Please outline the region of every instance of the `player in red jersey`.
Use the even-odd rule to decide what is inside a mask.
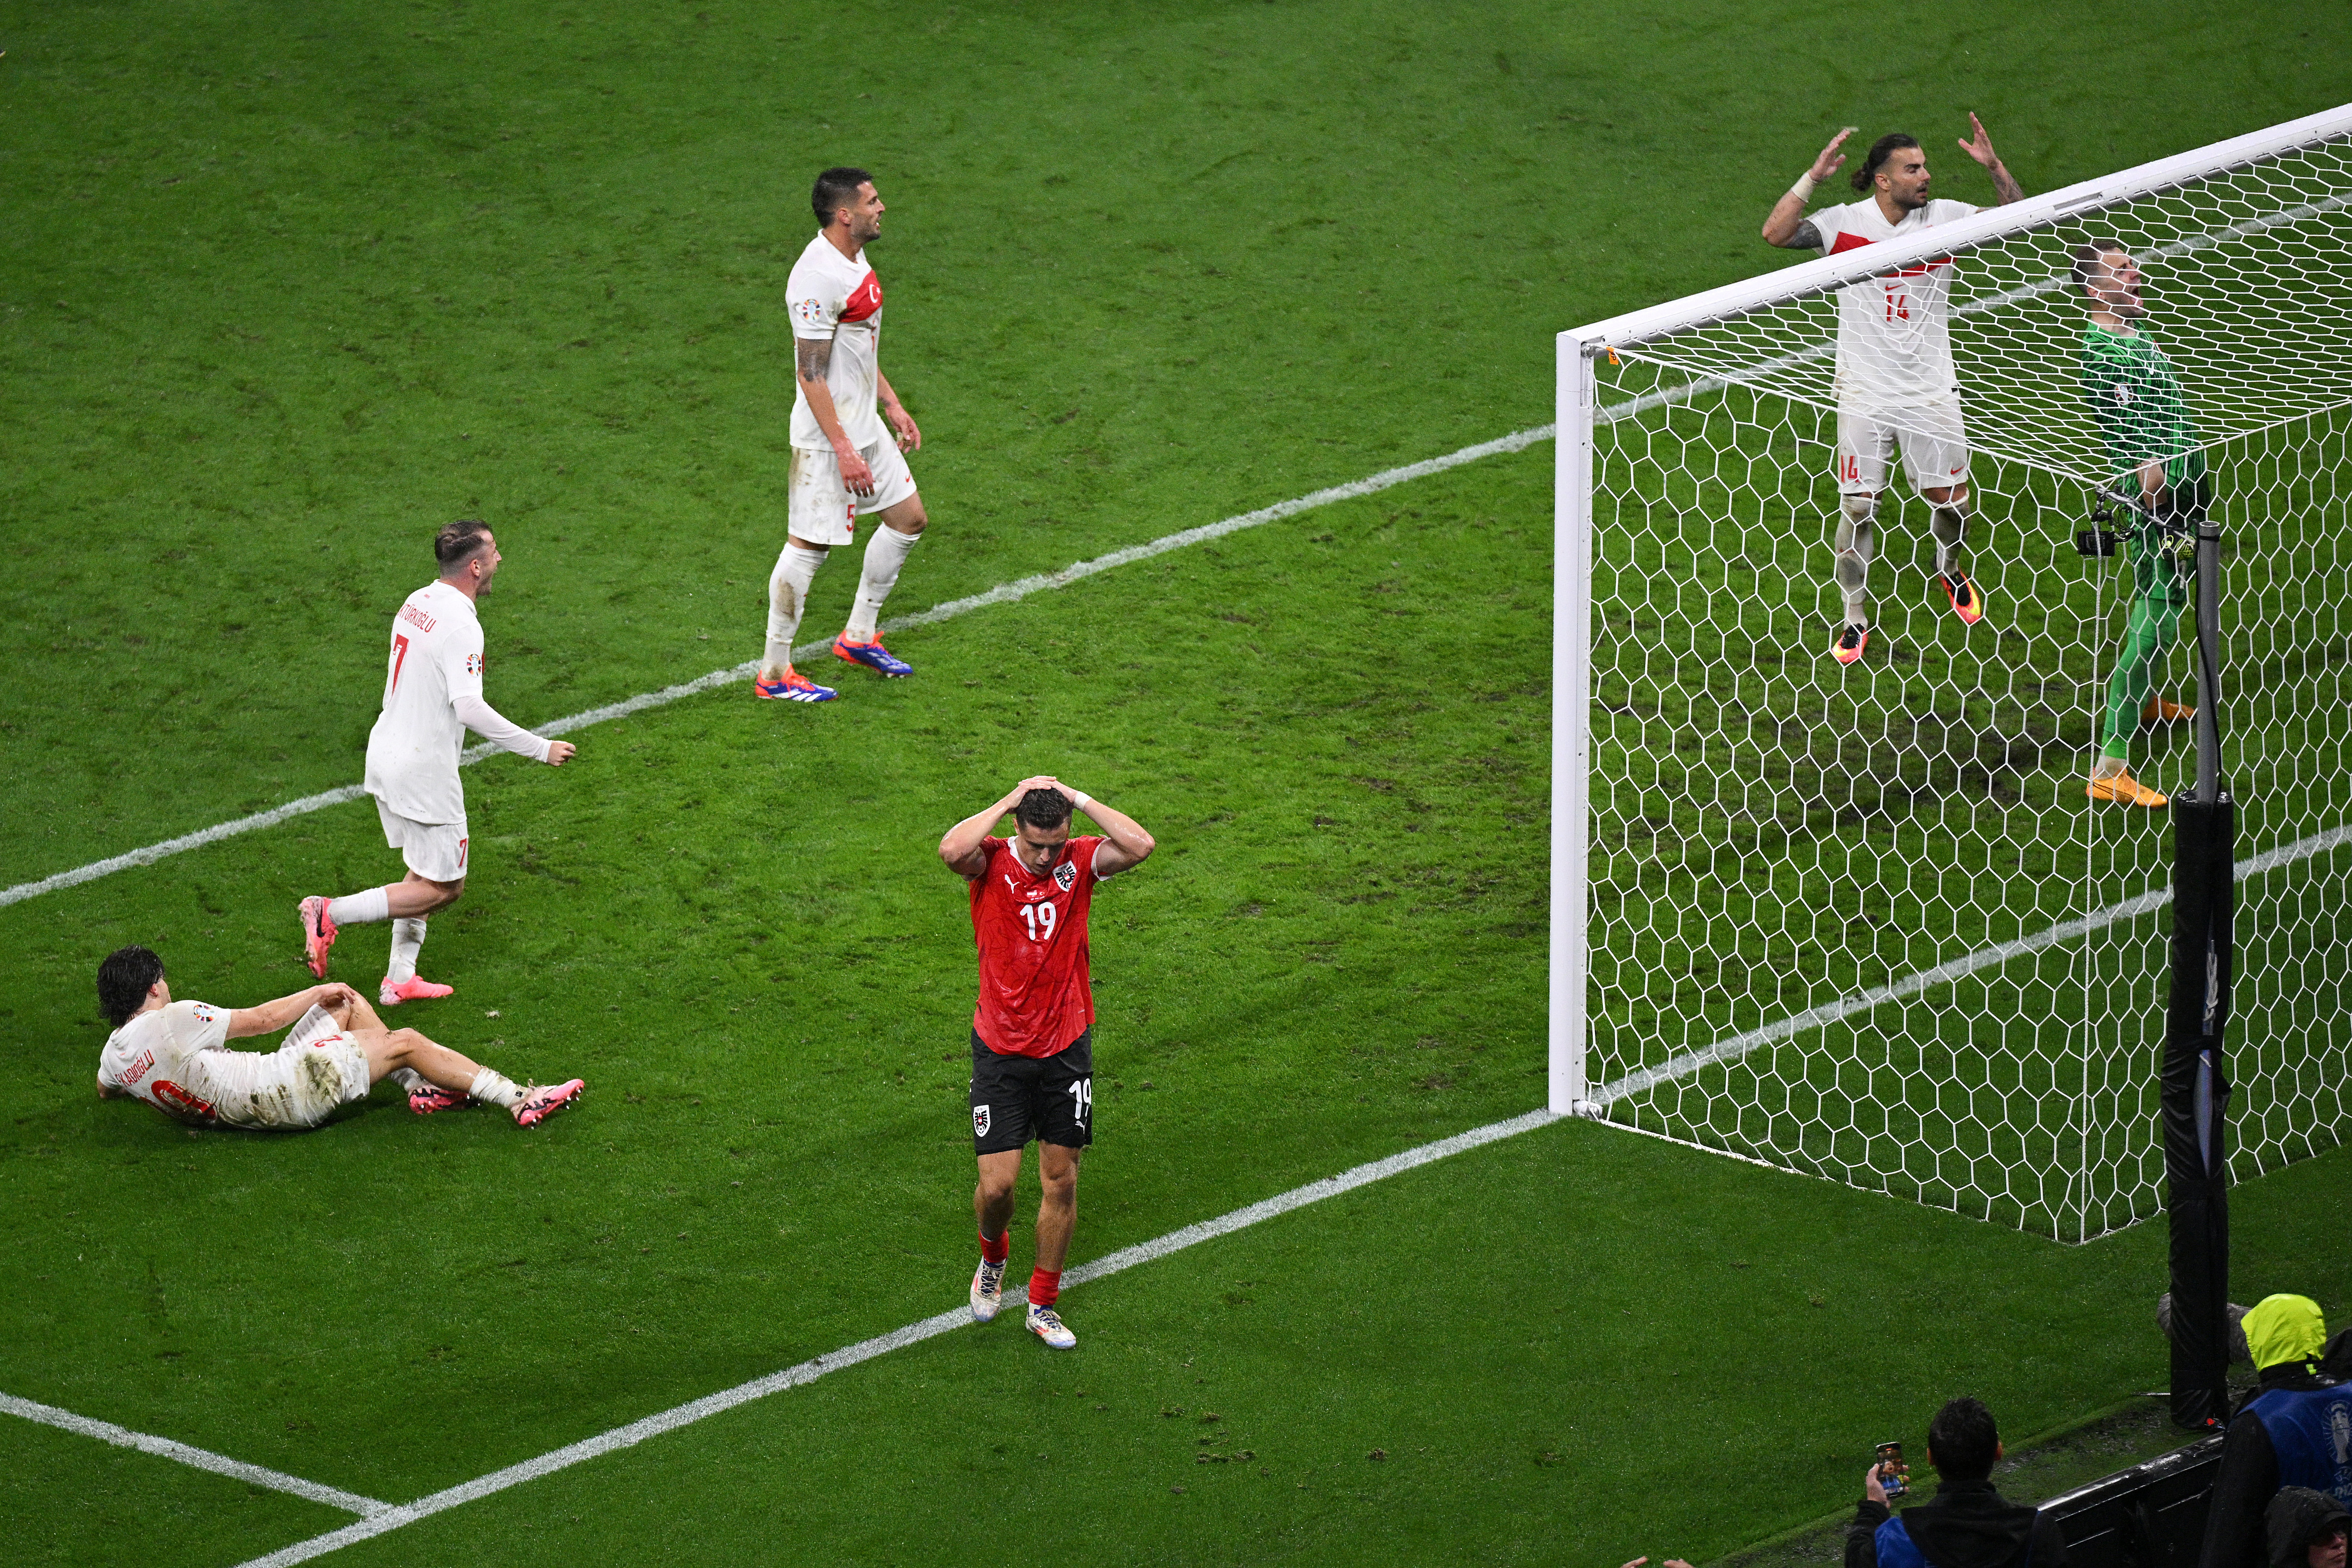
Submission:
[[[1041,1185],[1034,1267],[1028,1291],[1027,1327],[1052,1349],[1071,1349],[1076,1339],[1055,1310],[1074,1222],[1076,1185],[1082,1152],[1091,1142],[1091,1030],[1094,1018],[1086,921],[1096,883],[1143,861],[1155,848],[1153,837],[1130,818],[1047,775],[1025,779],[992,805],[954,826],[940,842],[942,861],[967,880],[980,968],[979,995],[973,1020],[971,1098],[978,1180],[973,1198],[982,1256],[969,1295],[975,1320],[990,1321],[1001,1305],[1013,1206],[1024,1145],[1038,1141]],[[1105,830],[1102,836],[1070,837],[1073,808],[1085,811]],[[1013,838],[992,837],[991,831],[1009,811],[1017,820]]]

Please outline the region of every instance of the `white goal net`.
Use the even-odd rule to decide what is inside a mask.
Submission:
[[[2336,1144],[2352,1121],[2352,109],[2346,109],[1560,336],[1551,1077],[1553,1109],[2079,1242],[2158,1212],[2163,1192],[2156,1093],[2168,979],[2169,814],[2085,796],[2129,635],[2162,563],[2142,513],[2109,499],[2120,483],[2084,379],[2087,296],[2074,269],[2086,242],[2121,245],[2145,275],[2143,328],[2177,373],[2221,531],[2223,781],[2238,800],[2237,990],[2229,1035],[2233,1171],[2241,1179]],[[1960,559],[1982,594],[1984,619],[1964,625],[1937,584],[1927,503],[1893,478],[1877,512],[1870,645],[1851,666],[1832,657],[1843,607],[1833,573],[1838,291],[1948,258],[1951,345],[1967,421],[1972,504]],[[2192,726],[2153,721],[2128,735],[2132,773],[2155,791],[2185,791],[2195,773]],[[2195,702],[2193,609],[2147,671],[2159,696]],[[2127,536],[2114,555],[2080,552],[2084,531]]]

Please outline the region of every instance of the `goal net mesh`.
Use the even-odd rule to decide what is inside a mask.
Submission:
[[[2156,1093],[2168,989],[2169,814],[2085,798],[2134,588],[2130,561],[2077,552],[2111,470],[2083,387],[2084,298],[2070,266],[2085,240],[2116,240],[2139,260],[2148,330],[2172,360],[2205,445],[2222,544],[2223,778],[2239,801],[2238,979],[2230,1035],[2234,1174],[2242,1179],[2331,1146],[2344,1135],[2352,1073],[2352,142],[2336,139],[1952,252],[1950,332],[1969,429],[1974,504],[1963,553],[1988,612],[1965,626],[1937,586],[1927,504],[1893,476],[1879,508],[1869,650],[1849,668],[1830,655],[1843,607],[1832,576],[1837,295],[1832,289],[1627,344],[1600,358],[1593,444],[1587,1082],[1604,1119],[1643,1131],[2079,1242],[2158,1212],[2163,1194]],[[2147,723],[2132,741],[2135,775],[2168,795],[2194,780],[2193,725]],[[2156,672],[2156,692],[2193,704],[2194,610]]]

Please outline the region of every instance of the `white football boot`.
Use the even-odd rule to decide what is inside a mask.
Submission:
[[[990,1321],[997,1315],[1002,1304],[1002,1283],[1007,1266],[1003,1261],[992,1263],[983,1258],[972,1279],[970,1294],[971,1311],[975,1321],[984,1323]]]
[[[1041,1307],[1033,1304],[1027,1308],[1026,1325],[1049,1349],[1066,1350],[1075,1348],[1077,1337],[1063,1321],[1053,1307]]]

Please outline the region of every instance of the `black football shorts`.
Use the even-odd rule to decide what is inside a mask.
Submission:
[[[972,1066],[970,1091],[975,1156],[1020,1150],[1033,1140],[1072,1148],[1086,1148],[1092,1142],[1091,1027],[1064,1050],[1046,1058],[999,1054],[989,1048],[975,1030],[971,1037]]]

